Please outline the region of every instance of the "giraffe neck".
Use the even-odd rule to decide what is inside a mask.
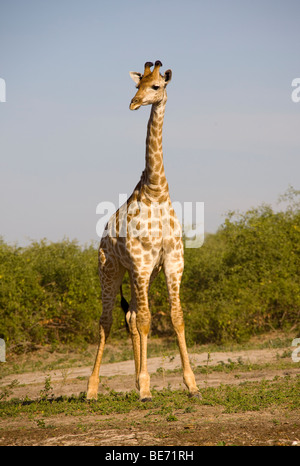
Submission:
[[[148,122],[146,144],[146,157],[145,180],[145,184],[150,195],[155,198],[156,197],[160,198],[167,197],[168,193],[168,185],[165,174],[163,161],[162,140],[162,132],[165,109],[167,98],[162,101],[152,105],[150,117]]]

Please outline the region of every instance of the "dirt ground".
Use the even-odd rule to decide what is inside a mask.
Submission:
[[[45,418],[43,428],[34,420],[25,415],[14,418],[0,418],[0,445],[58,445],[140,446],[145,445],[152,446],[241,445],[291,445],[300,446],[300,426],[299,411],[289,411],[279,408],[267,409],[255,412],[225,414],[223,406],[211,406],[197,405],[192,412],[178,412],[176,422],[164,422],[151,416],[151,401],[145,410],[133,410],[126,414],[73,416],[57,415]],[[271,363],[266,368],[244,372],[213,372],[205,374],[197,374],[196,379],[199,388],[229,384],[238,384],[248,381],[259,381],[263,379],[272,379],[276,376],[293,375],[300,373],[299,366],[289,369],[273,369],[272,365],[284,351],[284,348],[210,353],[209,362],[207,353],[191,354],[190,359],[194,367],[217,364],[221,361],[226,362],[230,361],[257,364]],[[20,384],[13,390],[13,397],[36,399],[44,386],[46,377],[51,377],[51,383],[55,396],[77,394],[86,391],[87,379],[91,371],[90,367],[74,367],[62,370],[42,371],[5,376],[0,381],[0,389],[10,384],[16,378]],[[151,376],[151,386],[158,390],[167,387],[185,390],[180,369],[180,359],[178,355],[174,357],[154,357],[148,359],[148,369]],[[134,389],[134,362],[130,361],[103,364],[100,371],[101,379],[99,393],[107,393],[108,389],[123,391]]]

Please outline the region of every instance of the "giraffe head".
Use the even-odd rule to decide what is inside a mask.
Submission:
[[[145,63],[144,74],[136,72],[130,72],[131,77],[136,84],[136,86],[138,89],[137,93],[131,101],[130,106],[130,110],[136,110],[141,107],[139,106],[152,104],[161,102],[162,100],[166,99],[166,85],[170,82],[172,75],[172,70],[167,70],[163,76],[160,74],[159,69],[162,65],[161,61],[156,61],[153,71],[150,70],[154,63],[148,62]]]

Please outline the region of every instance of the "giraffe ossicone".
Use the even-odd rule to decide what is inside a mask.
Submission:
[[[153,280],[162,269],[165,275],[170,304],[171,319],[177,336],[183,371],[183,379],[191,396],[199,396],[199,392],[189,360],[185,338],[183,313],[180,302],[179,292],[184,263],[181,227],[171,203],[168,185],[164,170],[162,144],[162,131],[167,97],[166,88],[172,77],[172,70],[166,70],[163,76],[159,71],[163,64],[157,59],[151,72],[154,63],[146,61],[143,74],[136,72],[129,72],[136,85],[137,91],[130,103],[130,110],[136,110],[145,105],[152,105],[147,128],[145,169],[132,194],[124,205],[114,213],[108,222],[101,240],[99,250],[99,274],[102,291],[102,312],[99,325],[99,344],[93,370],[88,382],[87,399],[97,399],[100,367],[105,343],[109,335],[112,322],[112,313],[116,297],[120,290],[125,272],[129,273],[131,288],[131,297],[129,306],[120,291],[127,323],[133,346],[136,378],[136,386],[139,391],[141,401],[151,400],[150,378],[147,368],[147,341],[151,320],[148,299],[148,290]]]

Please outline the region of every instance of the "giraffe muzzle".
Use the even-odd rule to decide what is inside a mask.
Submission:
[[[131,100],[130,107],[129,105],[130,110],[136,110],[141,106],[140,99],[136,98],[134,98]]]

